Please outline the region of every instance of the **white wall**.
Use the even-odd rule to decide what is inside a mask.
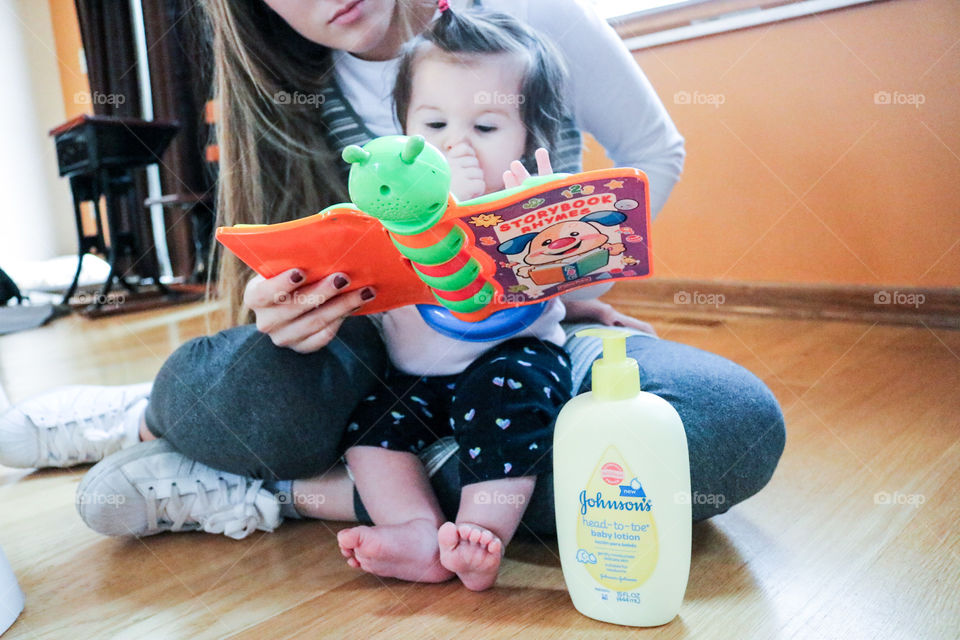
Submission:
[[[3,98],[0,102],[0,265],[18,260],[38,260],[77,251],[77,244],[68,181],[58,176],[53,142],[46,132],[65,120],[48,0],[0,0],[0,85],[3,89]]]

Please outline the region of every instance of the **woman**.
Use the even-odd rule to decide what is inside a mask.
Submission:
[[[337,295],[348,283],[348,274],[336,273],[306,287],[297,268],[265,281],[259,276],[247,282],[237,263],[225,257],[219,287],[237,313],[238,327],[187,342],[168,359],[152,387],[80,388],[56,391],[18,406],[0,418],[0,463],[19,466],[57,466],[105,458],[89,471],[78,491],[78,509],[89,526],[108,535],[144,535],[197,528],[241,538],[255,529],[272,530],[287,516],[369,521],[336,450],[353,407],[377,384],[386,360],[377,329],[369,317],[349,316],[377,293],[369,289]],[[399,47],[434,17],[435,3],[389,0],[206,0],[212,25],[218,96],[221,105],[219,207],[221,224],[279,222],[347,199],[340,149],[397,131],[389,99]],[[642,387],[670,401],[687,428],[693,492],[713,499],[693,501],[694,520],[711,517],[757,492],[770,479],[785,443],[783,416],[773,395],[756,377],[732,362],[696,349],[656,338],[646,324],[622,315],[596,299],[564,295],[569,320],[588,320],[634,328],[627,354],[639,361]],[[620,166],[638,166],[650,177],[653,214],[662,207],[683,166],[683,141],[646,78],[613,30],[580,0],[483,0],[482,6],[514,15],[555,41],[570,69],[571,102],[577,125],[592,133]],[[421,455],[446,515],[455,514],[460,491],[454,446],[440,440]],[[553,531],[552,480],[546,475],[532,497],[520,530]],[[589,390],[589,366],[600,353],[599,340],[570,338],[565,345],[573,363],[574,390]],[[557,171],[579,171],[580,134],[569,121],[560,148],[550,151]],[[586,296],[600,295],[603,287],[591,287]],[[251,310],[257,324],[242,325]],[[568,337],[583,325],[567,324]]]

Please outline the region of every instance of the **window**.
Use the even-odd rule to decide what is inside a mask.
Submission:
[[[882,0],[590,0],[601,15],[611,23],[631,50],[636,50],[794,18]]]

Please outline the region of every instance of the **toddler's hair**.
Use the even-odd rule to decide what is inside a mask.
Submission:
[[[462,55],[511,53],[526,65],[521,80],[519,107],[521,120],[527,131],[523,162],[529,168],[533,162],[534,152],[540,146],[555,151],[564,118],[568,113],[565,100],[566,69],[560,54],[551,43],[524,24],[504,13],[476,10],[456,12],[448,8],[421,34],[406,44],[402,53],[393,95],[396,114],[401,128],[405,130],[411,95],[413,70],[420,56],[431,45],[441,52],[454,56]]]

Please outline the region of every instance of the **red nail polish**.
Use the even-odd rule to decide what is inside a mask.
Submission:
[[[343,276],[338,274],[334,280],[334,285],[336,289],[341,289],[345,287],[348,283],[347,279]]]
[[[304,279],[304,275],[298,270],[291,273],[290,278],[291,282],[295,284],[300,283]]]
[[[371,299],[376,295],[371,288],[367,287],[362,290],[361,295],[361,299],[366,301]]]

